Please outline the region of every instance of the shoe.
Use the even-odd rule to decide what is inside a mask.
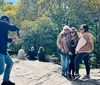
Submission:
[[[74,79],[72,80],[76,80],[80,78],[81,76],[78,74],[76,74]]]
[[[81,79],[91,79],[90,76],[86,75]]]
[[[1,85],[15,85],[15,83],[11,82],[12,81],[7,82],[3,81]]]
[[[75,79],[75,75],[72,75],[72,79]]]
[[[71,81],[72,78],[71,74],[68,74],[68,79],[70,79]]]

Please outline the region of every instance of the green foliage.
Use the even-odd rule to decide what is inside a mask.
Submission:
[[[32,20],[32,21],[36,19],[37,19],[38,15],[37,2],[37,0],[27,0],[29,1],[25,0],[22,0],[17,11],[17,16],[16,16],[20,21],[29,20],[29,21]]]
[[[69,8],[65,8],[57,6],[52,6],[50,11],[51,15],[50,18],[51,16],[52,21],[56,23],[57,24],[59,28],[59,33],[61,30],[62,26],[66,25],[67,23],[68,25],[68,20]]]
[[[96,62],[95,64],[96,60],[96,56],[92,56],[91,59],[91,67],[92,65],[91,69],[92,68],[96,67]]]
[[[5,0],[0,0],[0,9],[2,5],[3,5],[4,1]]]
[[[85,69],[85,65],[83,64],[81,64],[80,67],[81,69]]]
[[[49,54],[52,52],[54,52],[56,49],[56,41],[55,43],[57,36],[57,28],[56,24],[54,24],[50,18],[46,17],[43,17],[39,18],[35,21],[34,22],[32,21],[28,22],[30,21],[26,21],[22,22],[22,27],[20,28],[23,28],[21,32],[21,33],[23,44],[24,45],[26,49],[30,49],[31,46],[34,46],[37,50],[40,46],[44,46],[44,47]]]

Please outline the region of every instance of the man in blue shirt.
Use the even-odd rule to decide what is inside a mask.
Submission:
[[[15,31],[19,32],[20,29],[16,26],[15,25],[11,25],[10,22],[9,17],[7,16],[1,16],[0,23],[0,76],[4,71],[4,74],[3,81],[1,85],[15,85],[15,83],[13,83],[9,80],[11,71],[13,64],[13,62],[9,55],[8,56],[7,49],[7,43],[12,41],[11,37],[9,40],[8,35],[8,31]],[[6,63],[6,68],[4,68],[4,67]]]

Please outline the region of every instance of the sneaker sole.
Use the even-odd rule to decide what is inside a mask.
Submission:
[[[74,81],[78,80],[81,76],[76,77],[78,78],[73,79],[73,81]]]

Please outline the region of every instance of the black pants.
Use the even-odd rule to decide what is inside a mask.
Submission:
[[[74,62],[76,54],[74,54],[70,56],[70,61],[69,68],[69,72],[70,74],[72,70],[72,75],[74,75],[75,69],[75,63]]]
[[[86,75],[89,75],[90,73],[90,58],[89,53],[79,53],[76,55],[75,62],[75,68],[76,74],[79,74],[79,67],[80,69],[79,65],[83,58],[86,69]]]

